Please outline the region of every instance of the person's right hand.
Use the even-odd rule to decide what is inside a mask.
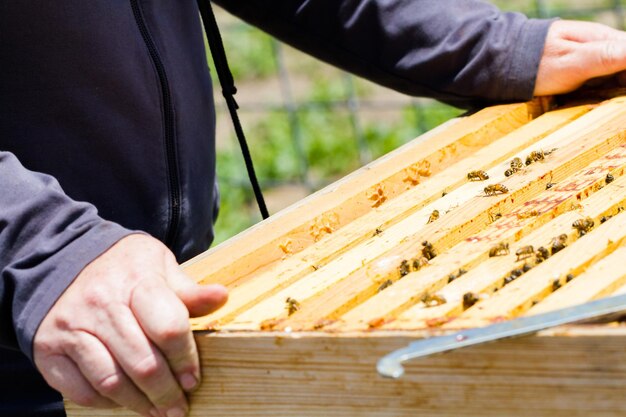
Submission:
[[[197,350],[190,328],[188,317],[208,314],[223,305],[227,298],[226,288],[218,285],[199,286],[183,273],[171,252],[157,240],[144,235],[131,235],[122,239],[85,268],[57,301],[42,322],[34,338],[34,358],[36,366],[50,385],[72,401],[80,405],[92,407],[126,407],[144,416],[159,417],[183,417],[189,410],[184,392],[194,390],[200,381],[200,370]]]
[[[567,93],[580,87],[588,81],[614,75],[620,85],[626,85],[626,32],[617,30],[599,23],[563,20],[553,22],[548,32],[542,57],[539,66],[535,86],[534,95],[538,96]]]

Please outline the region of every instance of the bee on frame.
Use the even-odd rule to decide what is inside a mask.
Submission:
[[[499,243],[491,248],[489,254],[490,257],[501,256],[507,255],[510,253],[509,244],[507,243]]]
[[[532,245],[527,245],[529,246],[524,246],[516,250],[517,261],[527,258],[533,255],[534,253],[534,249]]]
[[[487,196],[494,196],[498,193],[503,193],[501,194],[508,193],[508,190],[509,191],[507,187],[501,184],[491,184],[493,185],[489,185],[484,188],[484,191]]]
[[[579,232],[580,236],[583,236],[593,228],[595,223],[594,220],[589,217],[587,217],[583,219],[579,219],[573,222],[572,227],[576,229]]]
[[[467,174],[467,176],[468,180],[473,181],[481,181],[489,179],[489,178],[488,174],[484,171],[480,170],[475,170],[477,171],[472,171]]]

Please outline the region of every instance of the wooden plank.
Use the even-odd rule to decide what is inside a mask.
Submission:
[[[441,325],[464,312],[463,297],[465,293],[488,294],[502,287],[504,278],[526,261],[515,263],[511,261],[511,257],[498,257],[487,259],[483,253],[482,261],[475,267],[469,267],[468,263],[475,257],[473,246],[480,244],[469,240],[452,249],[441,262],[449,266],[437,275],[431,273],[433,284],[428,285],[427,276],[414,283],[422,285],[421,292],[417,286],[411,287],[419,301],[419,294],[429,291],[443,297],[446,302],[441,305],[426,308],[423,303],[418,303],[396,316],[388,311],[383,329],[415,329]],[[575,234],[570,225],[579,218],[590,217],[595,219],[616,214],[626,203],[626,176],[622,176],[613,183],[582,201],[579,209],[561,215],[526,236],[514,245],[512,252],[517,248],[529,245],[540,246],[539,241],[548,248],[552,238],[567,230],[571,239],[575,239]],[[446,286],[448,274],[458,270],[457,263],[470,271]],[[359,323],[360,327],[354,325],[350,328],[364,328],[376,317],[364,316]],[[533,266],[534,261],[527,261]]]
[[[375,363],[382,355],[408,344],[416,336],[410,333],[345,337],[255,333],[249,335],[201,334],[196,336],[201,355],[205,381],[191,397],[191,417],[210,416],[267,417],[343,417],[457,417],[461,416],[502,417],[614,417],[626,415],[624,389],[626,382],[626,327],[611,329],[589,330],[572,334],[562,329],[559,334],[509,340],[470,348],[407,363],[405,376],[398,380],[385,379],[376,374]],[[131,413],[121,410],[87,410],[66,402],[68,417],[99,416],[131,417]]]
[[[391,288],[376,296],[372,297],[365,303],[346,315],[336,327],[348,326],[349,328],[367,326],[369,322],[381,321],[386,322],[396,314],[418,301],[427,292],[431,293],[436,291],[447,283],[449,275],[461,269],[470,270],[478,265],[481,270],[488,271],[489,262],[485,263],[490,250],[495,244],[504,242],[511,244],[560,213],[571,208],[572,204],[587,196],[605,182],[605,175],[613,168],[621,167],[622,172],[626,162],[626,148],[619,147],[616,151],[611,152],[567,179],[567,185],[561,188],[557,186],[536,196],[489,226],[478,234],[470,237],[437,257],[426,267],[403,278],[397,287]],[[336,298],[349,294],[352,288],[335,289],[332,294]],[[465,282],[474,278],[481,282],[487,276],[477,273],[473,273],[460,282]],[[519,215],[535,211],[537,215],[520,219]],[[506,263],[501,266],[509,271],[514,267]],[[499,277],[493,279],[493,284],[502,281]],[[441,309],[452,306],[452,303],[446,303]],[[454,292],[446,296],[452,296]]]
[[[530,315],[539,314],[558,309],[572,306],[607,296],[626,284],[626,246],[623,246],[593,265],[582,274],[570,282],[547,297],[529,310],[525,315]]]
[[[251,228],[234,238],[194,258],[183,265],[186,271],[199,282],[213,282],[231,286],[249,274],[275,263],[286,256],[298,252],[371,210],[373,202],[370,197],[379,190],[383,190],[385,198],[390,199],[400,194],[414,184],[407,180],[407,172],[413,174],[423,163],[430,164],[433,174],[530,121],[548,109],[552,102],[547,99],[539,99],[526,103],[502,105],[488,108],[429,132],[417,139],[333,184]],[[413,175],[413,182],[423,181],[427,178]],[[420,159],[414,155],[424,155]]]
[[[381,246],[394,247],[394,254],[389,257],[387,271],[381,271],[380,276],[378,281],[373,281],[372,276],[378,272],[376,269],[377,265],[385,265],[385,258],[381,257],[368,268],[370,269],[361,270],[360,274],[354,274],[354,278],[352,278],[343,285],[341,289],[333,288],[332,292],[332,296],[339,297],[339,302],[334,304],[325,300],[319,303],[313,308],[307,307],[308,302],[302,304],[302,309],[293,315],[294,320],[303,314],[307,309],[319,318],[324,318],[323,312],[328,312],[328,309],[333,307],[338,304],[345,305],[344,301],[346,296],[352,296],[356,293],[359,296],[366,298],[372,294],[384,279],[389,278],[395,279],[398,277],[391,274],[397,273],[397,266],[400,259],[409,259],[415,255],[419,250],[419,244],[410,246],[406,252],[401,249],[407,245],[402,242],[405,238],[406,234],[404,235],[400,234],[397,238],[392,241],[388,238],[381,242]],[[580,131],[584,127],[578,126],[574,126],[578,121],[560,131],[561,135],[553,135],[560,139],[566,140],[570,140],[575,131]],[[372,308],[390,305],[396,306],[404,301],[399,301],[395,298],[384,302],[376,301],[375,297],[365,303]],[[401,289],[393,292],[398,292],[398,298],[410,303],[414,293],[409,290],[403,290]],[[442,225],[438,220],[437,224],[428,226],[439,226],[438,228],[432,227],[437,234],[441,229],[451,234],[455,231],[447,225]],[[469,210],[473,209],[485,199],[481,198],[475,198],[478,202],[466,205],[464,215]],[[422,225],[426,222],[427,211],[421,213],[423,217],[414,221],[415,224]],[[551,172],[553,178],[557,178],[558,174],[557,171],[551,170],[544,164],[539,164],[547,170],[542,172]],[[608,114],[612,114],[617,110],[613,106],[611,109],[605,108],[602,114],[606,118]],[[360,321],[362,319],[364,310],[357,307],[358,311],[353,316]],[[301,294],[299,291],[293,291],[289,296],[299,299],[305,299]],[[400,229],[400,233],[407,230],[411,230],[411,224],[401,224]],[[435,244],[435,239],[431,239],[424,232],[417,241],[421,242],[423,238],[426,238]],[[489,221],[480,219],[474,222],[478,226]],[[560,160],[568,161],[572,155],[560,155],[564,157]],[[496,211],[506,212],[507,206]],[[456,193],[452,191],[446,198],[451,197]],[[524,182],[528,182],[530,179],[521,177]],[[346,271],[346,268],[336,267],[341,271]],[[592,115],[593,111],[579,120]],[[484,217],[488,217],[488,212],[483,212]],[[573,146],[564,144],[563,148],[571,147]],[[523,200],[518,199],[517,204],[523,203]],[[356,265],[355,268],[359,269],[362,265]],[[405,282],[408,277],[405,277],[401,282]],[[577,130],[569,130],[573,126]],[[373,246],[370,246],[366,249],[371,250]],[[325,273],[320,270],[319,274]],[[364,255],[360,260],[366,258]],[[544,174],[537,174],[540,177]],[[364,287],[366,290],[359,290]],[[595,124],[599,120],[594,120]],[[508,210],[513,210],[509,206]],[[594,111],[602,109],[601,107]],[[438,243],[437,247],[441,246]],[[553,141],[552,144],[557,143]],[[468,218],[471,216],[464,216]],[[424,229],[418,229],[423,231]]]
[[[505,183],[511,191],[507,195],[487,198],[483,194],[473,198],[466,204],[432,224],[422,226],[427,222],[421,210],[388,229],[384,239],[372,239],[365,243],[360,251],[353,250],[341,256],[335,261],[321,268],[242,313],[224,328],[235,329],[258,329],[264,321],[286,315],[284,301],[289,297],[301,300],[306,300],[349,276],[353,283],[371,279],[363,267],[388,252],[390,248],[403,259],[409,259],[420,252],[422,240],[429,240],[440,252],[445,250],[477,231],[489,221],[489,214],[495,210],[507,211],[527,201],[543,190],[548,182],[560,181],[590,162],[599,154],[604,153],[626,141],[626,133],[623,129],[626,118],[626,108],[621,99],[597,108],[611,107],[613,111],[608,115],[602,126],[585,126],[586,130],[564,138],[559,144],[560,150],[541,164],[534,164],[526,171],[537,179],[530,182],[525,174],[508,177]],[[467,189],[475,188],[477,184],[466,184]],[[573,127],[585,115],[567,127]],[[569,129],[565,128],[556,133],[562,134]]]
[[[429,181],[420,184],[406,191],[401,198],[395,198],[381,208],[377,208],[355,220],[333,234],[333,238],[321,241],[285,259],[262,273],[258,273],[231,291],[231,301],[214,315],[194,320],[195,329],[204,329],[228,321],[255,303],[289,285],[305,275],[327,264],[340,255],[376,234],[376,230],[384,230],[426,205],[441,197],[442,192],[456,188],[467,181],[465,176],[467,172],[478,169],[487,170],[511,157],[522,149],[535,143],[547,135],[590,110],[589,104],[575,107],[549,112],[489,145],[432,177]]]
[[[453,321],[443,325],[444,328],[462,328],[483,326],[496,320],[514,317],[523,313],[554,290],[554,280],[564,283],[567,274],[579,275],[591,265],[626,244],[626,214],[618,214],[586,235],[520,277],[490,297],[481,301],[466,311]]]

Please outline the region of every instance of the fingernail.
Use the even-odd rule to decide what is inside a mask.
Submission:
[[[149,412],[152,417],[161,417],[161,415],[157,409],[156,408],[152,408]]]
[[[185,417],[185,412],[180,408],[176,407],[168,410],[167,409],[166,416],[169,417]]]
[[[184,390],[188,392],[191,391],[197,387],[198,381],[194,375],[190,373],[184,373],[179,379],[181,385]]]

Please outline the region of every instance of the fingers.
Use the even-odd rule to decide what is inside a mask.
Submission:
[[[130,309],[121,309],[109,318],[112,325],[97,335],[101,340],[105,340],[112,355],[126,375],[149,400],[162,416],[173,417],[184,417],[188,409],[187,401],[177,381],[171,371],[169,363],[157,347],[153,345],[142,327],[146,323],[138,323],[138,320]],[[151,299],[153,312],[163,308],[164,303],[157,299]]]
[[[196,387],[200,379],[199,361],[195,343],[191,331],[189,321],[189,314],[185,306],[172,290],[163,283],[146,282],[134,291],[131,303],[132,310],[137,320],[145,333],[163,354],[177,380],[183,389],[190,391]]]
[[[66,349],[67,353],[78,365],[81,373],[88,382],[100,395],[109,399],[118,404],[145,416],[152,416],[159,415],[152,411],[153,406],[143,393],[133,383],[120,368],[107,349],[95,336],[85,332],[76,333],[76,340]]]
[[[228,296],[222,286],[198,286],[181,271],[171,253],[156,240],[138,234],[123,239],[87,266],[67,289],[41,323],[34,340],[34,351],[37,365],[51,385],[78,404],[94,407],[109,407],[119,404],[146,416],[157,417],[184,417],[189,409],[183,390],[188,391],[194,389],[200,381],[200,369],[197,351],[189,323],[189,314],[206,314],[222,305]]]
[[[84,407],[113,408],[118,405],[109,399],[105,398],[96,391],[82,374],[77,365],[67,356],[58,354],[44,357],[46,358],[36,360],[37,367],[41,372],[48,384],[58,391],[63,393],[67,398],[79,405]]]

